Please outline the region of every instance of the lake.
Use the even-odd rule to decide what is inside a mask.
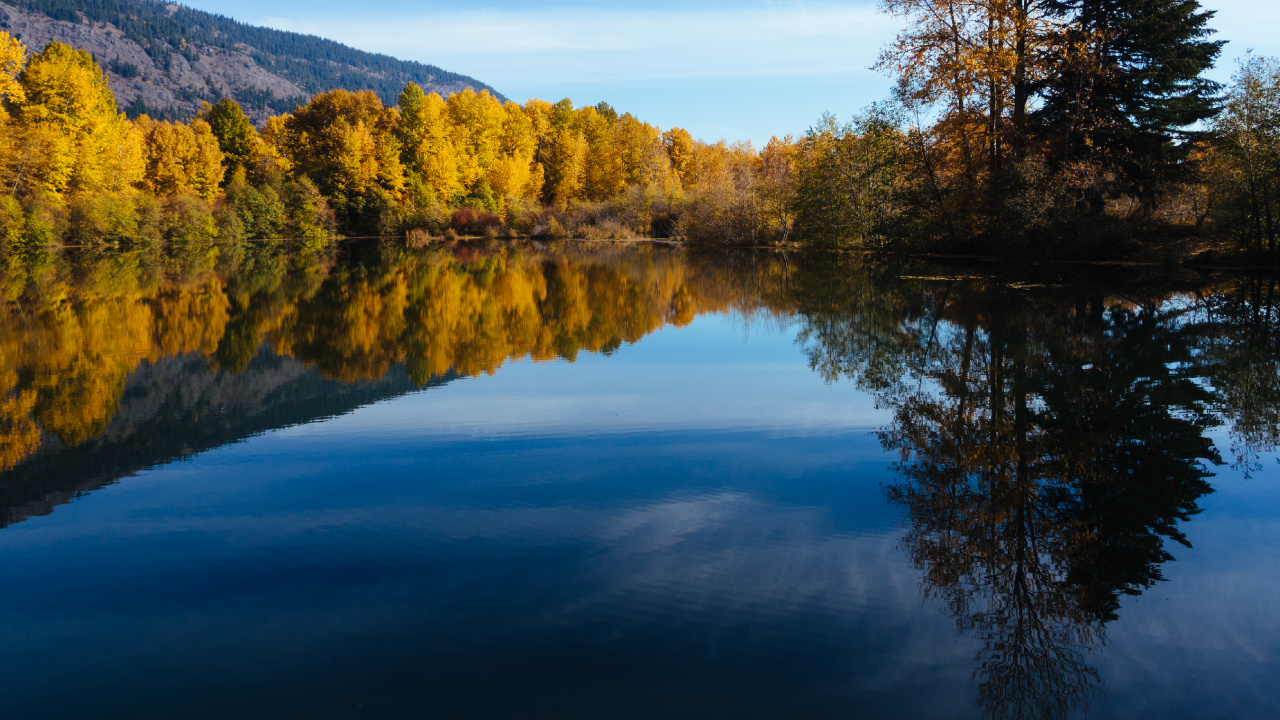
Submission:
[[[1235,718],[1280,716],[1280,464],[1280,283],[1268,276],[1130,267],[913,263],[763,250],[699,251],[661,244],[464,244],[410,251],[400,242],[350,242],[320,255],[299,255],[271,243],[215,254],[84,252],[8,266],[0,283],[0,712],[4,717],[913,718]]]

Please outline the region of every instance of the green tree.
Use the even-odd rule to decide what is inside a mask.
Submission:
[[[1197,0],[1051,0],[1051,10],[1066,24],[1049,49],[1049,58],[1058,71],[1048,78],[1037,120],[1050,138],[1052,153],[1065,165],[1090,162],[1120,177],[1119,191],[1134,194],[1149,209],[1166,183],[1179,175],[1197,132],[1196,124],[1214,117],[1219,84],[1201,76],[1213,66],[1224,42],[1207,39],[1214,33],[1207,25],[1215,13],[1203,10]],[[1086,200],[1094,213],[1102,212],[1104,199],[1097,193]]]
[[[230,98],[223,98],[213,105],[204,104],[198,116],[208,123],[225,158],[227,177],[231,177],[236,167],[251,170],[257,161],[259,140],[258,135],[249,118],[236,101]]]
[[[1211,174],[1219,197],[1217,214],[1228,232],[1237,233],[1242,246],[1257,253],[1275,254],[1280,233],[1280,60],[1251,56],[1241,62],[1226,96],[1223,111],[1215,122],[1213,144],[1214,156],[1210,158]]]
[[[875,110],[842,126],[829,114],[802,139],[798,162],[798,184],[795,201],[797,229],[808,243],[821,246],[877,246],[886,242],[892,220],[899,211],[898,198],[903,162],[903,137],[892,115]]]

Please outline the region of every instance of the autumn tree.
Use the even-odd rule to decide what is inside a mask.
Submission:
[[[18,77],[22,98],[20,102],[12,102],[16,118],[23,128],[19,136],[11,192],[26,190],[97,192],[123,189],[138,179],[140,150],[137,135],[130,131],[130,125],[117,108],[105,74],[87,52],[54,41],[29,60]]]
[[[671,168],[674,172],[677,180],[682,182],[686,173],[690,169],[695,142],[691,134],[685,129],[677,127],[662,133],[663,146],[666,151]]]
[[[760,153],[761,199],[768,221],[779,228],[779,239],[785,242],[790,239],[795,220],[794,211],[796,200],[798,170],[797,165],[800,154],[799,146],[790,134],[782,138],[772,137]]]
[[[16,152],[21,144],[18,137],[19,129],[12,125],[7,107],[10,104],[20,104],[25,98],[25,92],[17,77],[26,61],[26,48],[20,41],[12,37],[6,32],[0,30],[0,168],[3,172],[4,181],[17,177],[22,169],[16,161]],[[0,194],[7,193],[11,195],[16,189],[17,182],[4,182],[0,190]],[[11,206],[6,210],[11,216],[20,212],[10,199]],[[15,217],[11,222],[17,222]]]
[[[399,133],[402,160],[407,171],[415,175],[428,186],[439,200],[450,203],[462,194],[464,189],[460,173],[457,152],[452,142],[445,100],[435,93],[427,94],[416,83],[409,83],[399,97],[398,106],[400,112]]]
[[[883,0],[885,10],[906,20],[906,28],[881,55],[878,66],[896,76],[900,97],[909,102],[942,108],[938,123],[953,161],[969,185],[986,182],[989,189],[996,186],[990,182],[1011,156],[1016,157],[1025,146],[1030,105],[1051,70],[1042,59],[1051,33],[1049,0]]]
[[[394,202],[404,187],[405,181],[398,136],[398,114],[394,108],[386,108],[372,91],[353,92],[341,89],[318,94],[305,106],[283,120],[270,136],[294,174],[308,177],[333,203],[335,210],[347,226],[362,226],[368,230],[377,230],[381,220],[369,217],[370,213],[381,215],[389,202]]]
[[[538,195],[544,180],[542,168],[536,161],[539,140],[534,119],[520,106],[510,101],[503,105],[504,115],[498,155],[488,174],[489,184],[505,204],[519,201]]]
[[[577,123],[578,118],[570,101],[565,99],[553,105],[535,106],[535,112],[545,113],[547,128],[538,148],[538,158],[544,169],[544,183],[541,199],[548,204],[563,207],[579,196],[585,184],[585,171],[589,150],[587,139]]]
[[[646,185],[665,186],[670,173],[668,159],[659,129],[640,121],[628,113],[619,117],[612,123],[597,155],[600,168],[596,175],[598,184],[597,195],[602,198],[611,197],[634,185]]]
[[[217,196],[224,176],[224,156],[208,123],[198,118],[189,123],[155,122],[142,115],[137,124],[146,135],[146,172],[142,183],[144,188],[159,196],[171,196],[183,194],[195,194],[211,202]]]

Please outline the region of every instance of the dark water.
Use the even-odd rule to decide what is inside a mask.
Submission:
[[[477,717],[1260,718],[1280,715],[1280,470],[1273,450],[1280,433],[1280,283],[1247,275],[1166,275],[1140,269],[863,266],[851,260],[757,252],[698,254],[667,247],[468,247],[408,253],[389,245],[352,245],[315,259],[268,247],[204,258],[97,256],[9,269],[0,321],[0,715],[7,717]]]

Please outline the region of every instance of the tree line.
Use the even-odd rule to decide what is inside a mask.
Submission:
[[[1191,0],[886,0],[884,8],[907,19],[906,28],[883,52],[878,66],[898,79],[894,97],[845,123],[827,115],[800,137],[775,138],[758,150],[747,143],[701,142],[681,128],[662,129],[608,106],[531,100],[521,105],[472,89],[442,97],[409,82],[390,106],[372,91],[330,90],[256,128],[235,100],[223,98],[187,123],[126,118],[116,108],[102,70],[83,52],[55,43],[29,58],[20,43],[1,33],[0,91],[4,108],[2,236],[10,246],[48,247],[59,242],[218,241],[287,236],[313,241],[334,235],[403,235],[415,242],[451,235],[613,238],[648,236],[734,244],[798,243],[822,247],[1093,256],[1176,248],[1185,238],[1231,239],[1256,256],[1274,255],[1280,223],[1280,63],[1248,56],[1226,89],[1203,77],[1222,49],[1207,25],[1213,15]]]
[[[725,191],[750,182],[763,159],[774,158],[785,175],[792,144],[779,141],[758,154],[746,144],[700,143],[682,128],[662,130],[603,104],[575,107],[570,101],[513,103],[472,89],[443,98],[409,82],[391,107],[371,91],[336,90],[318,94],[293,112],[268,118],[260,132],[234,100],[224,97],[187,122],[158,121],[144,115],[130,121],[116,105],[104,72],[88,53],[55,42],[31,56],[20,42],[0,31],[0,164],[4,186],[0,199],[0,235],[10,247],[48,247],[64,242],[204,242],[273,237],[324,238],[335,234],[480,234],[621,237],[702,232],[709,235],[729,226],[722,206],[734,199]],[[781,195],[768,206],[738,208],[744,233],[770,223],[785,225],[788,211]]]

